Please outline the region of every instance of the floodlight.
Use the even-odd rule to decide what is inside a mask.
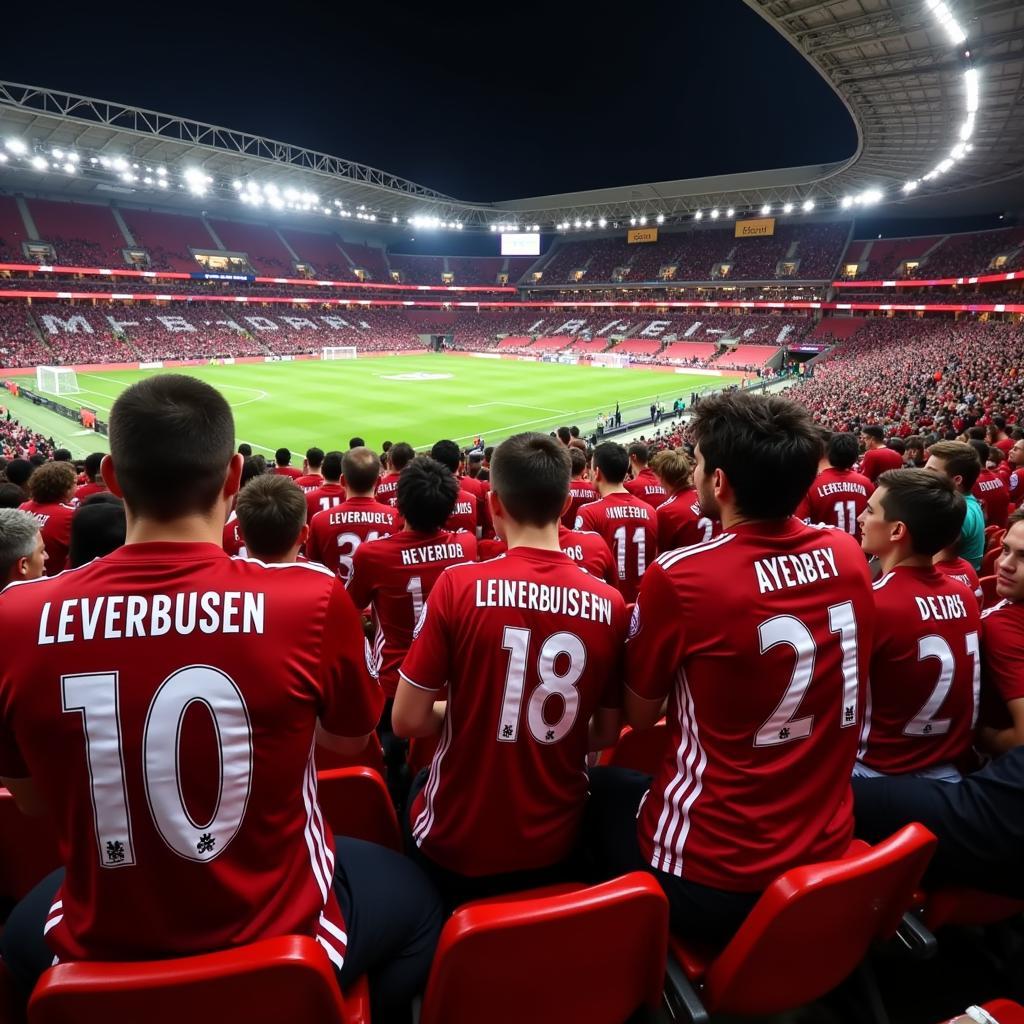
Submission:
[[[665,219],[664,214],[660,213],[656,216],[656,223],[660,225],[664,223]]]
[[[787,202],[783,207],[783,212],[786,214],[792,213],[794,207],[791,202]]]
[[[815,205],[814,201],[811,199],[806,199],[802,205],[802,210],[806,213],[810,212],[814,209]]]
[[[635,226],[637,222],[636,218],[635,216],[630,218],[630,224],[631,226]]]
[[[34,168],[41,171],[47,169],[48,165],[46,159],[38,155],[32,158],[31,163]]]
[[[64,159],[64,151],[58,148],[54,148],[51,152],[53,157],[59,161]]]
[[[911,180],[906,182],[903,187],[903,192],[909,193],[917,189],[919,185],[919,182],[915,180]]]
[[[6,163],[9,159],[6,153],[0,152],[0,163]]]
[[[63,168],[64,171],[69,174],[76,174],[76,167],[74,163],[68,161],[64,163]]]
[[[975,68],[971,68],[965,71],[964,76],[966,91],[966,109],[969,115],[976,113],[979,108],[980,99],[979,82],[979,71]]]
[[[585,221],[584,225],[586,229],[588,229],[592,228],[593,224],[592,220],[589,219]]]
[[[603,217],[598,220],[598,227],[604,229],[607,225],[607,220]]]
[[[168,185],[167,179],[163,178],[158,180],[159,187],[166,189]]]
[[[28,148],[25,142],[17,138],[10,138],[5,141],[5,145],[8,150],[17,155],[24,155],[27,151]]]
[[[700,221],[703,217],[703,213],[701,210],[697,210],[694,215],[694,219]]]
[[[116,157],[110,162],[113,169],[119,172],[125,172],[128,168],[128,161],[122,157]]]
[[[574,224],[573,223],[574,228],[578,229],[582,226],[581,221],[577,219],[576,221],[575,219]]]
[[[718,219],[720,215],[718,208],[713,208],[710,215],[712,219]]]
[[[640,225],[642,226],[646,225],[647,221],[646,215],[641,215],[638,220]]]
[[[726,215],[729,219],[730,218],[734,217],[735,213],[735,209],[733,207],[727,208]]]
[[[460,230],[459,231],[463,230],[463,223],[461,222],[456,222],[456,230]]]
[[[67,155],[69,161],[77,164],[81,158],[77,152],[69,152]]]
[[[164,177],[167,173],[166,168],[162,166],[157,168],[157,174]]]
[[[763,216],[769,215],[771,211],[771,207],[769,203],[762,206],[760,211]]]
[[[398,217],[394,215],[393,215],[391,219],[392,224],[397,224],[398,222]]]
[[[236,179],[232,182],[232,186],[234,190],[238,191],[242,189],[243,185],[241,181]]]

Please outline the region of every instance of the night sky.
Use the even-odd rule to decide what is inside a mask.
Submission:
[[[634,0],[629,4],[502,3],[468,9],[423,3],[310,3],[301,1],[260,9],[248,5],[128,6],[111,15],[109,6],[62,3],[5,5],[0,60],[2,78],[136,105],[264,135],[370,164],[465,200],[491,201],[600,187],[834,161],[850,156],[856,145],[854,128],[840,101],[789,44],[739,0]]]

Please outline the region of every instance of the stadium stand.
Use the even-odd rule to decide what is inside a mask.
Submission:
[[[370,280],[380,282],[390,282],[392,278],[384,249],[373,246],[344,242],[342,246],[343,250],[355,268],[365,271]],[[354,270],[350,270],[348,277],[357,277]]]
[[[293,259],[273,226],[252,224],[238,221],[210,218],[209,223],[227,251],[244,253],[256,274],[260,276],[283,276],[290,277],[294,276]]]
[[[9,367],[48,364],[54,360],[53,351],[41,340],[37,329],[28,316],[27,308],[20,304],[5,302],[0,304],[0,365]]]
[[[421,256],[390,253],[388,259],[391,270],[398,272],[402,283],[421,284],[441,284],[446,262],[445,257],[433,256]]]
[[[122,251],[128,246],[109,206],[98,204],[70,203],[31,198],[25,202],[40,238],[54,246],[58,262],[66,265],[92,267],[97,266],[123,266],[125,262]]]
[[[453,274],[453,284],[461,285],[496,284],[498,280],[498,275],[504,272],[506,261],[504,257],[447,257],[448,270]],[[513,284],[517,278],[510,273],[509,279]]]
[[[1024,228],[1013,228],[962,235],[948,235],[911,276],[932,278],[980,274],[990,270],[1011,271],[1024,267]],[[1006,261],[996,266],[995,261],[1002,256]]]
[[[863,244],[866,257],[860,257],[865,266],[858,276],[867,279],[891,279],[902,276],[913,276],[905,272],[905,264],[909,261],[919,261],[942,240],[944,236],[926,236],[909,238],[869,240]],[[848,254],[844,259],[844,263],[852,262]]]
[[[0,195],[0,254],[6,260],[14,262],[24,262],[25,258],[21,247],[27,236],[23,220],[16,201],[13,197]]]
[[[136,245],[145,248],[149,255],[151,269],[193,272],[200,269],[190,249],[212,250],[217,248],[213,239],[200,217],[164,213],[152,210],[125,209],[122,214]]]
[[[666,362],[680,361],[692,365],[705,365],[714,357],[716,350],[716,346],[708,343],[694,342],[673,342],[666,345],[661,355]]]

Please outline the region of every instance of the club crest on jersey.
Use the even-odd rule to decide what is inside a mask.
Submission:
[[[450,373],[410,372],[400,374],[382,375],[383,379],[399,381],[426,381],[445,380],[452,379],[454,375]]]

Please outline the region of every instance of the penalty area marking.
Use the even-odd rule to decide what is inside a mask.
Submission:
[[[265,399],[270,397],[270,393],[261,389],[229,384],[218,383],[213,386],[219,389],[232,389],[255,394],[256,397],[235,403],[228,403],[233,408],[239,408]],[[122,390],[128,386],[125,382],[91,373],[79,373],[78,377],[87,377],[120,386]],[[100,395],[109,399],[116,397],[97,392],[81,389],[83,393]]]

